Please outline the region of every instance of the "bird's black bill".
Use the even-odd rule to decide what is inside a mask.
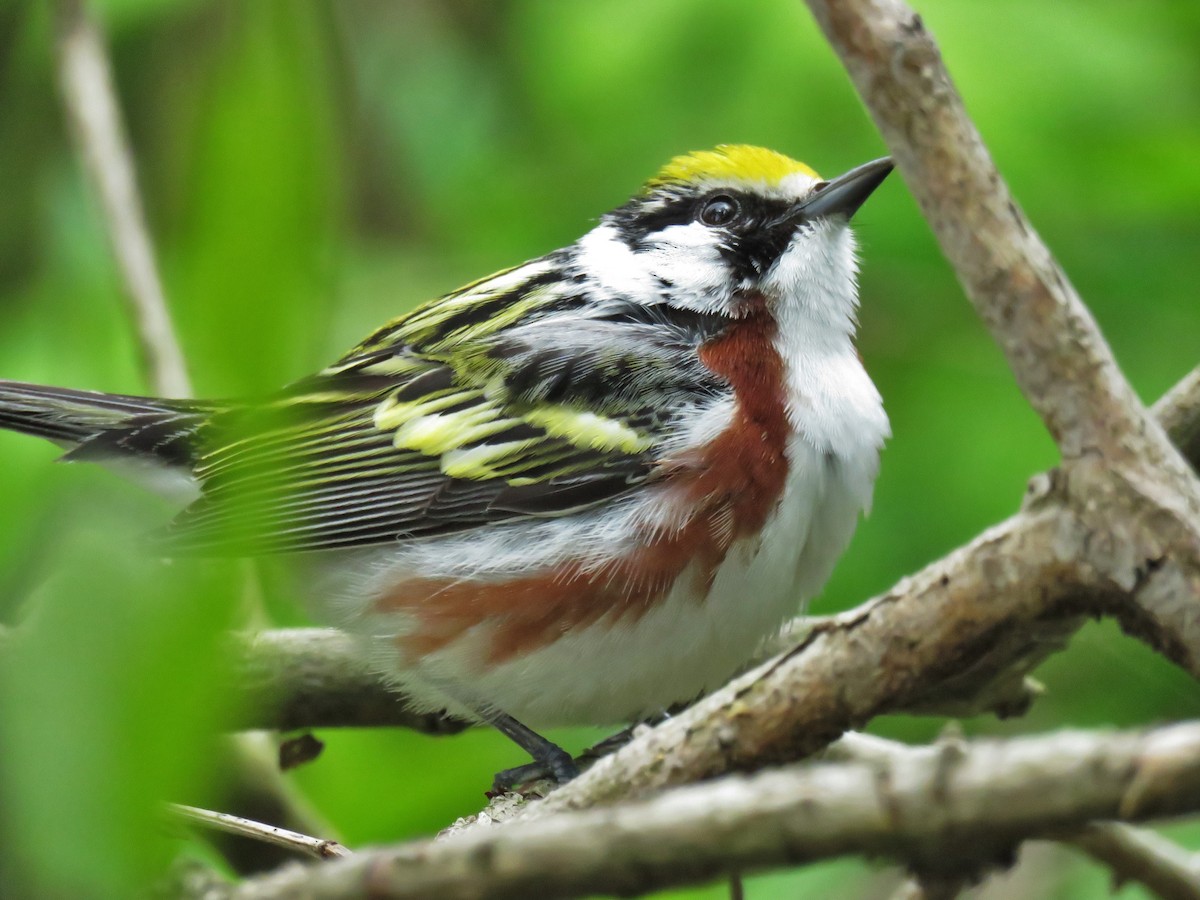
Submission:
[[[892,159],[884,157],[864,164],[842,175],[823,186],[811,197],[798,206],[796,211],[806,219],[811,219],[836,215],[842,215],[849,219],[883,181],[893,169]]]

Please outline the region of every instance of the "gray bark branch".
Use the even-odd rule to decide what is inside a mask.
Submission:
[[[630,894],[707,880],[720,875],[852,854],[891,857],[934,879],[972,874],[1006,858],[1021,840],[1079,828],[1095,819],[1143,820],[1200,811],[1200,724],[1190,723],[1139,733],[1064,733],[1003,741],[955,742],[894,752],[874,761],[811,764],[680,788],[639,803],[513,822],[444,839],[362,852],[320,867],[294,865],[231,890],[229,897],[250,900],[303,896],[314,898],[369,896],[376,898],[580,896],[608,892]]]
[[[235,637],[232,642],[228,690],[241,699],[233,706],[238,710],[234,727],[288,730],[337,726],[358,727],[397,726],[431,734],[455,734],[470,723],[433,713],[414,713],[405,705],[405,698],[365,663],[361,648],[348,634],[330,629],[282,629]]]
[[[1045,422],[1066,461],[1098,452],[1113,464],[1151,465],[1184,471],[1156,425],[1151,422],[1119,369],[1092,316],[1019,207],[996,168],[943,63],[939,49],[918,15],[900,0],[806,0],[809,7],[848,72],[929,225],[972,302],[1006,356],[1023,393]]]
[[[899,0],[806,0],[850,76],[967,295],[1006,356],[1019,386],[1058,444],[1064,463],[1050,489],[1061,506],[1071,508],[1091,537],[1074,558],[1077,573],[1131,595],[1123,622],[1196,676],[1200,672],[1200,483],[1130,388],[1087,309],[1018,206],[995,167],[948,74],[936,44],[918,15]]]
[[[1057,836],[1060,842],[1074,846],[1111,870],[1117,883],[1138,882],[1165,900],[1200,900],[1200,858],[1158,834],[1120,822],[1091,822],[1076,832]],[[824,761],[865,763],[877,767],[889,767],[912,750],[901,743],[866,734],[850,733],[829,747],[820,757]],[[921,886],[914,882],[909,887],[916,892]],[[943,880],[933,887],[946,888]]]

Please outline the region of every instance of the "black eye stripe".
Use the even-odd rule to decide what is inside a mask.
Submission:
[[[673,225],[685,225],[693,221],[694,197],[671,196],[653,204],[642,198],[636,198],[609,215],[626,243],[635,249],[644,249],[650,236]]]
[[[700,195],[671,192],[636,198],[609,214],[609,221],[615,226],[626,243],[635,250],[644,249],[652,243],[655,235],[675,225],[687,225],[698,221],[706,204],[717,198],[729,198],[738,208],[737,216],[720,226],[706,225],[707,227],[724,229],[736,236],[744,236],[757,245],[756,232],[774,230],[793,206],[790,202],[729,189],[715,189]],[[778,243],[764,234],[766,244],[773,246]]]

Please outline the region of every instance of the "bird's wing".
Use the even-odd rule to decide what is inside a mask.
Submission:
[[[267,403],[228,410],[212,417],[197,436],[202,450],[196,470],[204,494],[172,523],[167,542],[172,552],[278,552],[350,547],[466,530],[501,521],[568,514],[621,495],[654,477],[655,462],[689,403],[706,404],[723,388],[696,361],[695,347],[724,323],[614,303],[604,311],[549,274],[550,263],[540,260],[470,285],[384,327],[328,369],[292,386]]]

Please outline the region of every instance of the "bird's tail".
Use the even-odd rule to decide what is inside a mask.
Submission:
[[[171,466],[191,467],[195,455],[195,433],[208,411],[203,405],[189,401],[167,400],[94,392],[0,380],[0,428],[45,438],[69,450],[63,459],[101,461],[133,457]]]

